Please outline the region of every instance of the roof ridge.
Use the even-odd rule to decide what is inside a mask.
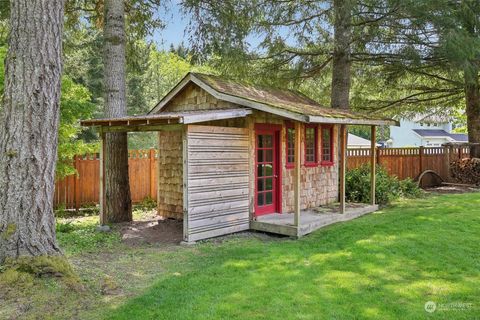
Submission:
[[[220,79],[224,81],[230,81],[235,83],[241,85],[252,87],[258,89],[272,89],[284,92],[287,91],[291,92],[319,105],[319,107],[326,107],[319,104],[319,102],[309,97],[305,94],[298,90],[282,86],[272,85],[261,83],[250,82],[246,80],[221,75],[190,71],[189,74],[202,77],[202,76],[213,77]]]

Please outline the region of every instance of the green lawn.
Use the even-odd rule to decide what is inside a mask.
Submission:
[[[86,252],[69,251],[69,256],[87,285],[87,291],[78,295],[77,299],[64,303],[62,316],[71,304],[86,304],[83,309],[72,312],[76,317],[90,319],[305,319],[480,319],[480,193],[459,195],[436,196],[417,200],[405,200],[379,212],[348,222],[330,226],[298,240],[259,236],[234,236],[223,241],[204,242],[193,247],[181,247],[162,249],[154,247],[128,248],[109,249],[107,258],[101,257],[100,251]],[[99,269],[109,273],[125,291],[120,297],[106,297],[88,292],[98,290]],[[427,313],[423,307],[428,300],[438,304],[435,312]],[[115,240],[110,237],[106,243],[111,247]],[[63,242],[73,240],[60,237]]]

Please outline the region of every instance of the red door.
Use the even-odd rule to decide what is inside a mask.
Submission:
[[[279,193],[280,189],[280,178],[279,171],[280,167],[279,146],[280,129],[260,127],[256,131],[256,156],[255,183],[255,211],[257,216],[271,213],[280,212],[280,202],[281,198]]]

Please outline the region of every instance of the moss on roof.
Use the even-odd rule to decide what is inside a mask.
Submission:
[[[286,89],[254,85],[217,76],[199,73],[191,73],[196,77],[216,91],[229,95],[268,105],[279,109],[303,115],[314,116],[318,116],[342,119],[346,118],[353,119],[364,119],[379,120],[383,118],[368,116],[362,114],[323,106],[299,92]]]

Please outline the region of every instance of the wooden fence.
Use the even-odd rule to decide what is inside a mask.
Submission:
[[[453,148],[445,147],[419,147],[415,148],[377,148],[376,157],[376,163],[384,167],[390,175],[395,175],[401,180],[409,178],[414,179],[422,172],[426,170],[432,170],[438,173],[444,180],[448,180],[448,164],[452,159],[467,157],[469,156],[469,147],[463,147]],[[347,149],[347,169],[352,169],[360,166],[363,164],[368,164],[370,160],[370,149]]]
[[[376,162],[386,168],[389,174],[395,175],[400,179],[410,178],[414,179],[422,172],[429,169],[435,171],[446,180],[448,179],[448,168],[447,163],[454,158],[468,157],[469,153],[468,147],[455,148],[435,147],[421,147],[419,148],[395,148],[377,149]],[[99,160],[98,155],[75,156],[74,165],[79,174],[70,176],[56,183],[54,203],[55,207],[64,206],[71,209],[97,204],[99,199]],[[129,172],[132,201],[138,203],[148,197],[157,200],[157,160],[158,154],[156,150],[129,150]],[[370,162],[370,149],[347,149],[347,168],[352,169]]]
[[[98,154],[90,154],[82,156],[75,156],[74,165],[77,171],[76,175],[69,176],[62,180],[56,182],[54,202],[54,207],[64,206],[69,209],[78,209],[78,208],[97,204],[99,200],[99,173],[100,162]],[[140,202],[149,197],[156,200],[157,196],[157,164],[158,152],[153,149],[148,150],[129,150],[129,171],[130,185],[132,201],[136,203]]]

